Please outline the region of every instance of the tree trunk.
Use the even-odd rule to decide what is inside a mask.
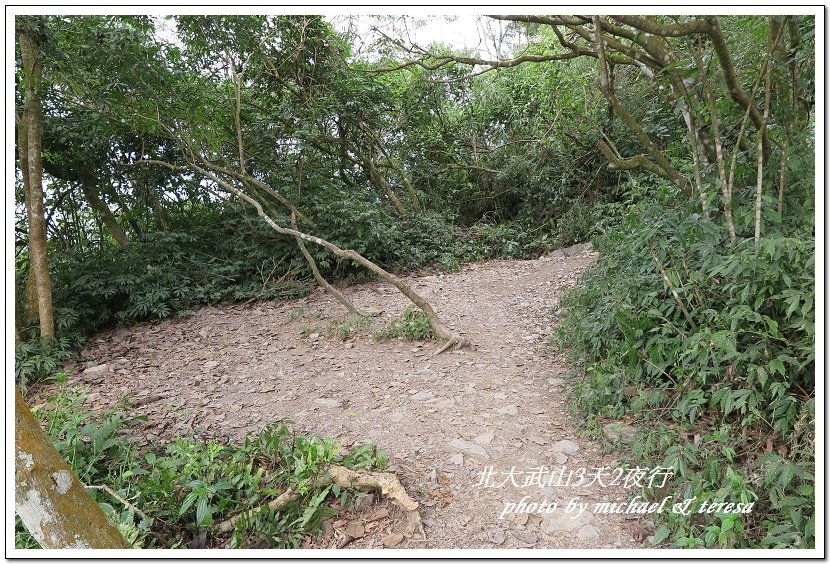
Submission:
[[[400,200],[388,182],[379,171],[370,157],[365,157],[364,162],[369,172],[372,182],[383,189],[393,206],[401,217],[405,219],[407,217],[407,213]]]
[[[163,206],[157,190],[156,186],[151,184],[149,186],[146,180],[143,180],[144,196],[146,197],[147,209],[153,212],[146,219],[147,231],[155,231],[159,228],[150,224],[150,217],[157,218],[162,230],[166,231],[170,231],[170,224],[167,218],[167,213]]]
[[[20,392],[16,387],[15,400],[15,510],[30,533],[41,546],[48,549],[77,548],[129,548],[128,544],[117,530],[107,519],[101,508],[93,499],[54,447],[26,404]]]
[[[789,138],[785,137],[782,145],[781,160],[779,166],[778,191],[777,206],[777,211],[779,217],[783,217],[783,210],[785,189],[787,178],[788,154],[788,146]]]
[[[639,124],[634,117],[619,101],[611,88],[608,66],[604,45],[605,39],[602,33],[601,21],[599,16],[594,16],[593,20],[596,31],[594,35],[598,57],[600,78],[600,91],[612,106],[621,119],[638,140],[643,145],[654,160],[655,165],[651,170],[676,183],[682,192],[688,197],[693,197],[693,191],[689,180],[678,171]]]
[[[700,51],[696,50],[694,54],[701,82],[702,99],[709,111],[713,139],[715,144],[716,166],[721,187],[724,217],[731,243],[736,241],[736,233],[732,210],[732,188],[726,174],[725,161],[722,139],[720,132],[720,126],[719,115],[717,111],[715,96],[711,90],[710,79],[703,63]],[[740,144],[739,140],[736,145]]]
[[[398,213],[401,218],[406,219],[407,213],[399,198],[390,185],[378,169],[371,156],[366,154],[361,151],[352,143],[344,138],[339,139],[341,144],[355,155],[369,175],[372,184],[384,191],[391,203]]]
[[[767,128],[769,118],[772,89],[771,72],[775,54],[783,28],[775,17],[770,16],[770,36],[768,40],[768,46],[767,61],[764,80],[765,84],[764,90],[763,125],[758,132],[758,146],[756,188],[754,244],[756,255],[759,251],[761,231],[762,213],[764,154],[762,148],[762,140]]]
[[[46,231],[42,177],[42,156],[41,147],[42,131],[41,110],[38,92],[41,70],[36,44],[25,31],[18,34],[23,66],[23,79],[25,104],[23,121],[26,129],[28,185],[27,211],[28,217],[29,238],[30,272],[37,290],[38,313],[41,340],[50,340],[55,336],[51,281],[48,266]]]
[[[133,216],[116,188],[112,184],[108,183],[103,185],[103,192],[117,205],[118,209],[126,221],[133,230],[135,235],[139,237],[141,236],[143,232],[140,226]]]
[[[23,326],[22,319],[23,319],[21,305],[18,298],[17,282],[15,280],[14,285],[14,305],[15,337],[15,343],[16,345],[20,343],[24,340],[22,330]]]
[[[101,200],[98,188],[93,177],[85,175],[82,179],[81,184],[82,191],[88,203],[99,216],[103,222],[112,238],[120,245],[127,243],[127,236],[124,230],[118,223],[114,215],[107,205]]]
[[[30,197],[28,161],[28,130],[26,122],[26,111],[24,107],[20,113],[20,117],[18,121],[18,154],[24,190],[24,205],[27,212],[27,216],[30,217],[29,203]],[[23,293],[21,320],[28,329],[30,321],[38,318],[38,308],[37,289],[32,274],[31,261],[28,268],[26,284]]]

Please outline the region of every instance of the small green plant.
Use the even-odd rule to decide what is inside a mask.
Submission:
[[[444,272],[454,272],[460,270],[461,266],[459,259],[455,256],[451,254],[445,254],[441,256],[439,263],[440,270]]]
[[[371,323],[371,319],[367,317],[358,315],[352,315],[336,325],[334,333],[339,340],[345,340],[352,336],[361,329],[368,327]]]
[[[299,332],[302,337],[305,338],[314,333],[324,333],[324,328],[320,326],[312,324],[305,324],[300,327]]]
[[[375,340],[387,340],[395,338],[400,338],[406,340],[432,340],[434,336],[429,320],[425,313],[415,306],[408,306],[404,311],[400,320],[392,320],[387,327],[374,333]]]
[[[307,313],[304,307],[300,306],[295,308],[290,311],[286,317],[286,323],[290,323],[306,316]]]
[[[62,362],[72,357],[73,340],[68,337],[63,337],[50,341],[42,342],[37,339],[16,344],[15,350],[15,376],[16,382],[24,394],[33,383],[52,377],[57,377],[57,372]]]
[[[359,329],[367,327],[372,324],[370,318],[358,315],[349,315],[342,321],[333,320],[328,322],[313,324],[305,324],[300,327],[300,335],[305,338],[315,333],[331,338],[336,338],[343,341],[356,334]]]
[[[83,410],[87,390],[63,386],[45,405],[34,409],[59,451],[71,464],[81,480],[131,545],[138,548],[175,548],[205,533],[205,546],[256,547],[263,546],[297,548],[304,537],[320,530],[323,519],[336,514],[330,505],[333,498],[340,507],[351,507],[361,494],[351,489],[324,484],[318,480],[329,463],[353,468],[384,469],[388,463],[388,456],[368,443],[341,454],[333,439],[295,435],[290,428],[291,421],[281,421],[268,426],[257,435],[246,437],[241,445],[229,445],[214,441],[200,442],[182,437],[165,446],[151,445],[149,450],[140,453],[129,444],[126,428],[131,419],[117,409],[95,416]],[[268,508],[268,502],[289,490],[297,491],[299,498],[275,512]],[[18,548],[36,548],[36,543],[17,521],[15,543]],[[218,533],[214,528],[217,523],[237,515],[241,516],[229,534]]]

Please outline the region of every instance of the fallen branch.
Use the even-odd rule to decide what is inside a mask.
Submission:
[[[382,472],[360,471],[353,470],[342,466],[333,465],[328,467],[322,477],[315,482],[315,486],[325,486],[334,483],[342,488],[355,489],[362,491],[379,491],[398,505],[406,515],[408,533],[418,530],[425,536],[418,509],[419,504],[410,497],[395,474]],[[301,497],[293,488],[289,488],[266,506],[272,511],[277,511]],[[217,524],[216,528],[221,533],[227,533],[233,530],[238,521],[246,515],[262,511],[263,505],[248,512],[239,514]]]
[[[280,226],[265,212],[260,202],[226,180],[222,179],[212,172],[198,165],[192,160],[189,166],[175,165],[161,160],[146,159],[133,164],[157,164],[173,170],[191,170],[199,173],[211,180],[228,192],[234,194],[254,207],[261,218],[277,233],[317,244],[327,249],[338,257],[351,259],[379,276],[387,282],[395,287],[426,314],[428,318],[435,337],[440,340],[450,341],[447,347],[456,349],[466,347],[471,347],[471,343],[448,328],[440,319],[430,304],[401,279],[355,251],[350,249],[344,249],[322,238],[309,235],[298,230]]]

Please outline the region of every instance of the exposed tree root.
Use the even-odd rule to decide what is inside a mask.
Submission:
[[[341,466],[333,465],[328,467],[326,473],[316,482],[319,487],[334,483],[342,488],[356,489],[362,491],[379,491],[393,501],[403,510],[406,517],[406,531],[411,534],[417,530],[425,537],[418,508],[419,504],[409,496],[395,474],[382,472],[358,471]],[[277,511],[300,497],[294,488],[290,488],[266,506],[273,511]],[[262,511],[262,506],[247,513],[239,514],[217,524],[216,529],[221,533],[227,533],[233,530],[237,522],[245,516]]]
[[[459,349],[466,346],[470,346],[469,340],[462,343],[455,339],[451,339],[445,343],[429,357],[431,358],[437,356],[442,353],[450,349]]]
[[[277,511],[293,501],[297,500],[300,496],[293,488],[289,488],[288,490],[269,503],[267,507],[273,511]],[[237,522],[247,515],[252,515],[261,511],[263,506],[261,506],[248,512],[235,515],[226,520],[221,522],[216,525],[216,529],[221,533],[227,533],[233,530]]]

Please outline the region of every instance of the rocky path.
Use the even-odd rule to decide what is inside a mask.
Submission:
[[[578,422],[569,415],[564,379],[569,368],[564,357],[551,348],[549,338],[557,323],[558,299],[595,257],[588,249],[556,252],[533,261],[497,261],[467,266],[457,273],[410,278],[410,283],[430,301],[448,325],[473,341],[475,350],[451,351],[432,357],[436,344],[399,341],[374,342],[370,333],[401,313],[408,303],[397,291],[374,282],[345,290],[359,307],[386,312],[369,326],[346,326],[343,308],[321,291],[297,301],[202,309],[187,318],[142,325],[102,334],[90,341],[87,352],[93,360],[74,380],[90,385],[89,406],[102,410],[129,393],[136,412],[148,416],[143,439],[154,440],[192,433],[235,440],[283,417],[294,420],[298,431],[333,437],[345,445],[370,441],[391,454],[391,465],[422,510],[426,539],[417,534],[404,538],[397,548],[643,548],[643,531],[638,521],[592,511],[596,502],[626,502],[628,493],[622,486],[599,485],[594,468],[616,467],[617,461],[579,433]],[[348,546],[364,548],[382,546],[382,538],[401,527],[393,507],[388,518],[366,525],[366,534]],[[579,515],[575,503],[587,504]],[[337,328],[349,336],[341,340]],[[579,485],[580,468],[586,474]]]

